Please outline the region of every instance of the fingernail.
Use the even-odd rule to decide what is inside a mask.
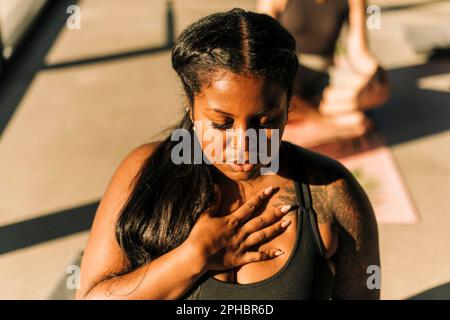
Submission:
[[[281,228],[282,226],[283,228],[288,226],[291,222],[290,220],[283,220],[281,224]]]
[[[291,207],[291,205],[287,205],[283,206],[280,210],[281,210],[281,212],[285,213],[289,211]]]
[[[275,252],[275,256],[279,256],[285,253],[283,252],[285,251],[283,251],[279,249]]]
[[[268,195],[272,192],[273,188],[273,186],[271,186],[269,187],[264,190],[264,194]]]

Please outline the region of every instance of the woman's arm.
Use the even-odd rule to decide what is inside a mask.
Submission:
[[[76,299],[176,299],[182,296],[195,283],[204,271],[202,258],[190,244],[185,242],[178,247],[154,260],[125,275],[110,277],[111,274],[120,273],[128,263],[115,237],[115,223],[122,208],[130,193],[132,180],[146,160],[156,147],[156,143],[142,145],[135,149],[122,161],[110,182],[97,210],[91,230],[88,242],[83,255],[81,266],[81,284],[76,293]]]
[[[349,14],[349,30],[347,38],[347,55],[349,64],[353,72],[357,75],[361,76],[362,81],[357,90],[355,97],[355,103],[359,109],[367,109],[381,105],[388,100],[390,93],[389,83],[386,72],[379,64],[377,60],[372,54],[368,45],[366,29],[366,18],[365,14],[366,6],[366,1],[362,0],[349,0],[350,11]]]
[[[336,267],[336,278],[333,298],[340,299],[380,299],[380,290],[368,285],[368,279],[373,273],[372,268],[380,270],[380,263],[377,225],[373,209],[366,194],[360,185],[349,171],[342,166],[340,170],[342,176],[330,187],[328,196],[329,200],[330,210],[332,212],[338,235],[338,247],[336,252],[333,257]],[[376,266],[368,268],[369,266]]]
[[[366,30],[366,19],[365,15],[366,5],[366,0],[349,0],[349,28],[347,38],[347,54],[351,68],[357,73],[366,75],[370,75],[374,73],[378,65],[377,61],[370,51],[368,44]]]
[[[77,298],[92,299],[129,299],[136,300],[141,299],[145,300],[166,299],[179,299],[195,284],[206,270],[202,267],[206,266],[202,261],[201,255],[197,254],[196,250],[185,241],[183,244],[150,262],[129,273],[98,282],[87,293]]]
[[[276,19],[277,19],[279,15],[284,9],[286,5],[288,0],[257,0],[256,9],[258,12],[267,14],[271,16]]]

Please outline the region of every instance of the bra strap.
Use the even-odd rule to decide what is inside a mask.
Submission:
[[[295,184],[300,185],[301,191],[300,197],[297,193],[297,197],[302,201],[301,205],[304,209],[301,210],[305,213],[308,214],[311,226],[317,247],[319,252],[321,256],[325,257],[325,250],[320,234],[317,221],[316,214],[312,206],[312,198],[310,188],[307,182],[307,177],[304,164],[300,163],[301,167],[299,171],[296,165],[291,165],[295,178]],[[293,153],[295,152],[295,146],[288,142],[287,144]]]

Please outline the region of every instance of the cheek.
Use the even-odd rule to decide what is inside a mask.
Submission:
[[[201,145],[205,157],[209,159],[210,162],[218,166],[221,171],[229,170],[227,162],[232,162],[239,158],[239,154],[244,158],[249,158],[252,163],[261,163],[261,159],[267,159],[267,157],[271,157],[273,151],[276,153],[281,143],[281,132],[274,134],[274,130],[267,130],[267,136],[263,136],[254,142],[254,149],[250,149],[249,144],[245,147],[238,145],[237,138],[228,136],[228,143],[227,140],[227,135],[220,133],[204,137]],[[251,150],[255,153],[250,154]],[[222,165],[227,167],[221,167]]]
[[[228,165],[226,165],[227,159],[227,154],[232,162],[238,155],[239,150],[244,153],[246,152],[241,145],[242,149],[239,149],[238,140],[239,139],[237,134],[227,134],[225,130],[220,130],[211,128],[209,120],[196,120],[194,123],[196,137],[199,142],[204,155],[211,163],[215,164],[218,169],[223,172],[229,170]],[[271,146],[275,143],[280,144],[284,128],[284,124],[276,128],[264,130],[265,134],[259,135],[259,131],[256,129],[256,140],[254,141],[256,149],[254,150],[261,152],[265,156],[271,156],[272,148],[276,148],[276,146]],[[259,148],[260,145],[265,145],[265,151]],[[255,159],[260,159],[256,153],[254,160]],[[248,150],[248,145],[245,149]]]
[[[223,131],[211,128],[210,121],[206,120],[202,121],[195,121],[194,126],[197,139],[200,143],[204,155],[208,158],[210,162],[214,162],[216,155],[222,153],[223,156],[221,161],[225,161],[226,142],[226,138],[225,131]]]

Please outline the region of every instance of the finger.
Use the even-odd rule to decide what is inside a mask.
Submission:
[[[286,219],[282,221],[258,231],[253,233],[249,236],[243,241],[241,246],[243,250],[245,250],[263,242],[269,239],[271,239],[280,234],[288,228],[292,221]]]
[[[254,232],[255,232],[271,224],[275,221],[288,214],[293,206],[290,205],[286,205],[282,207],[259,216],[253,218],[244,224],[241,228],[240,233],[241,239],[244,239]]]
[[[279,249],[271,249],[269,250],[253,252],[247,252],[242,258],[241,263],[244,264],[260,261],[272,259],[284,254],[284,251],[283,251]]]
[[[238,209],[230,215],[230,218],[237,221],[238,226],[245,222],[262,203],[262,202],[270,197],[274,192],[274,187],[271,186],[260,191],[254,195],[247,201]]]

